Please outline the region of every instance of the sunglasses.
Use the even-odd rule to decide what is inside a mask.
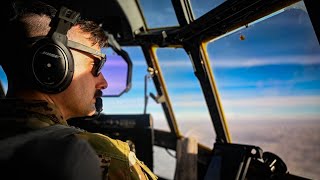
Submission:
[[[97,77],[98,76],[100,75],[102,67],[103,67],[106,61],[106,55],[102,53],[101,52],[89,47],[74,41],[68,40],[67,45],[70,49],[78,50],[79,51],[84,53],[88,53],[94,56],[94,63],[92,71],[93,76]],[[100,58],[96,58],[97,55]]]

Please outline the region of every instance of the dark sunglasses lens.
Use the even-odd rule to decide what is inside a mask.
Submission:
[[[106,59],[97,60],[99,59],[97,59],[94,64],[94,66],[92,70],[92,72],[95,77],[99,76],[99,75],[101,72],[101,70],[104,65],[106,61]]]

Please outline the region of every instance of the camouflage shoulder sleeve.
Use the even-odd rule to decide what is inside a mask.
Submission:
[[[101,161],[101,166],[103,174],[103,179],[144,179],[148,179],[147,175],[152,179],[158,179],[149,169],[149,168],[137,159],[134,153],[130,151],[129,145],[125,142],[118,140],[116,140],[102,134],[98,133],[81,132],[81,133],[76,134],[76,136],[87,140],[91,145],[96,152],[99,157]]]

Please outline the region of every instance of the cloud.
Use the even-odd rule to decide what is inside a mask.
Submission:
[[[296,120],[319,120],[320,114],[320,96],[270,96],[266,97],[244,98],[229,98],[221,99],[221,101],[225,116],[227,120],[234,120],[238,121],[247,120],[281,120],[285,121]],[[194,94],[190,93],[176,96],[171,100],[175,115],[178,121],[192,121],[197,120],[210,121],[210,116],[202,94]],[[139,98],[129,96],[122,100],[110,98],[104,99],[104,113],[122,113],[131,114],[142,113],[144,108],[143,105],[143,97]],[[147,110],[147,113],[152,114],[155,121],[164,121],[165,117],[163,113],[161,105],[156,103],[149,99]]]
[[[320,63],[320,55],[298,55],[296,56],[285,56],[271,57],[267,57],[256,59],[230,58],[214,60],[213,59],[211,63],[213,67],[214,68],[239,68],[263,66],[274,65],[319,65]]]
[[[186,67],[192,67],[192,65],[190,61],[185,59],[175,59],[174,61],[170,60],[161,60],[160,58],[160,66],[163,67],[175,67],[179,68]],[[138,66],[146,66],[146,63],[141,61],[138,62],[133,65]]]
[[[243,68],[263,66],[274,65],[320,65],[320,55],[314,54],[316,55],[307,55],[285,56],[278,56],[258,58],[253,58],[249,59],[245,58],[238,57],[240,58],[231,57],[215,58],[211,56],[211,62],[210,62],[213,68]],[[185,59],[176,59],[175,61],[165,60],[160,60],[160,66],[163,67],[170,67],[179,68],[192,67],[192,65],[190,61]],[[137,66],[145,66],[145,63],[140,61],[140,62],[134,64]],[[187,69],[188,71],[191,69]]]
[[[271,107],[295,107],[316,106],[320,108],[320,96],[314,95],[308,96],[267,96],[263,97],[233,98],[229,98],[221,99],[221,102],[225,108],[242,108],[240,109],[246,108],[251,109],[249,108],[266,107],[264,108]],[[203,95],[199,94],[188,93],[181,95],[175,95],[170,98],[174,106],[179,107],[190,107],[194,108],[205,107],[206,103],[205,103]],[[144,100],[141,94],[141,98],[133,97],[126,97],[124,101],[113,99],[105,99],[109,104],[113,104],[113,106],[120,106],[125,109],[133,106],[137,106],[139,104],[143,105]],[[154,106],[161,106],[158,104],[154,104]],[[151,97],[149,100],[151,101]]]
[[[232,106],[235,108],[248,108],[253,107],[251,108],[262,107],[287,107],[308,106],[319,106],[320,109],[320,96],[273,96],[275,97],[270,96],[268,97],[262,97],[250,98],[230,99],[224,99],[223,101],[223,105],[226,106]]]
[[[276,122],[285,121],[297,121],[301,122],[306,121],[319,121],[319,114],[312,114],[314,115],[306,114],[287,114],[287,115],[267,113],[262,114],[262,113],[257,114],[257,113],[248,114],[234,113],[225,113],[225,118],[230,122],[257,121],[266,121],[270,122],[272,121]]]
[[[260,80],[256,81],[234,80],[228,80],[218,81],[217,84],[219,88],[228,88],[233,87],[231,88],[244,87],[280,87],[285,87],[301,83],[316,81],[320,81],[320,77],[315,76],[311,76],[303,75],[305,76],[297,77],[292,79],[284,80],[276,79],[278,80]]]
[[[187,81],[172,81],[167,83],[167,86],[170,90],[170,88],[179,89],[200,89],[200,84],[199,82],[194,80],[193,81],[187,80],[189,81],[185,80]]]

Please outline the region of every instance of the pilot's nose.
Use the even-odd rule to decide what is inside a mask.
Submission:
[[[108,87],[108,84],[105,78],[101,72],[97,78],[98,78],[98,84],[96,86],[97,89],[102,89],[100,90],[105,89]]]

